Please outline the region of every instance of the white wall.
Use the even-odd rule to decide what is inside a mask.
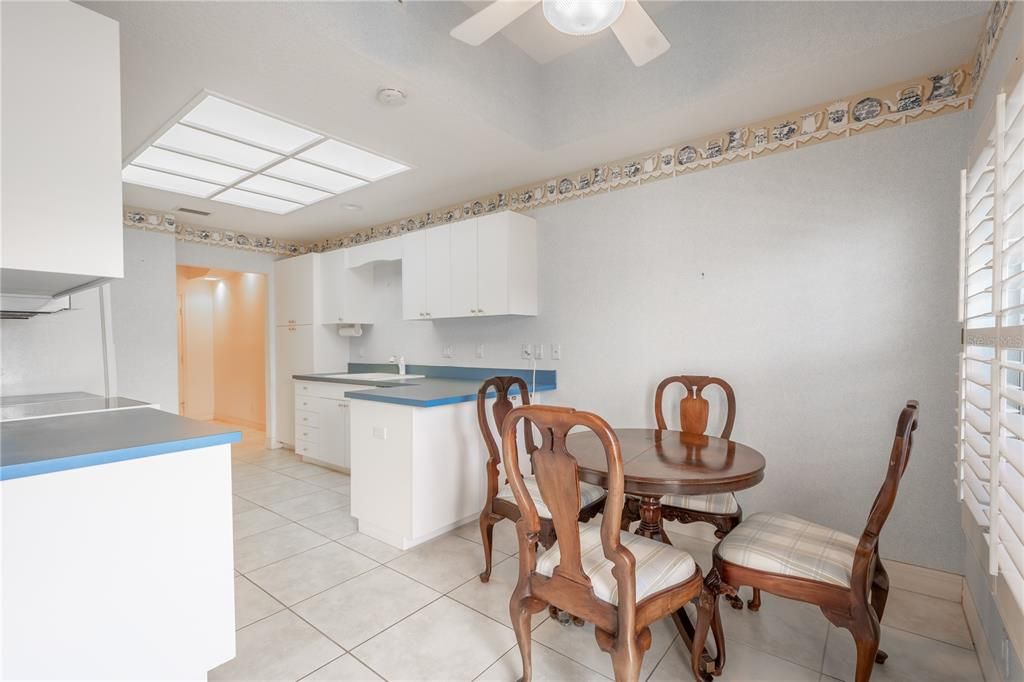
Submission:
[[[104,391],[104,377],[98,288],[80,293],[71,297],[72,310],[51,315],[43,315],[27,320],[0,320],[0,391],[5,395],[15,395],[75,391],[84,391],[102,395]]]
[[[541,314],[537,318],[401,322],[400,269],[394,265],[378,267],[378,321],[353,342],[353,361],[381,362],[401,351],[410,363],[521,367],[520,343],[561,343],[563,360],[539,363],[558,370],[559,391],[541,398],[599,412],[615,426],[653,425],[653,391],[660,378],[675,373],[710,373],[724,377],[735,387],[739,408],[734,437],[763,451],[768,461],[765,482],[739,496],[747,513],[769,509],[792,512],[858,535],[883,478],[898,411],[909,397],[921,400],[921,420],[914,455],[881,546],[886,557],[958,572],[962,557],[958,507],[950,483],[953,460],[954,371],[958,340],[956,317],[958,171],[962,164],[966,119],[954,114],[901,129],[892,129],[534,211],[539,228]],[[441,360],[442,343],[456,344],[456,359]],[[475,344],[483,342],[485,358],[474,358]]]
[[[135,230],[124,230],[125,278],[111,283],[112,318],[118,381],[118,393],[123,396],[158,404],[163,410],[176,413],[178,409],[177,316],[175,273],[175,239],[171,235]]]
[[[111,282],[112,321],[117,370],[117,391],[119,395],[159,404],[163,410],[176,412],[178,399],[177,381],[174,240],[172,236],[126,229],[124,237],[124,279]],[[26,320],[0,321],[2,390],[5,395],[70,391],[85,391],[103,395],[104,389],[98,288],[72,296],[73,310]]]

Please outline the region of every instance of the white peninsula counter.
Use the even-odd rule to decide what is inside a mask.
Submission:
[[[127,408],[0,422],[0,511],[2,515],[0,600],[2,604],[2,634],[0,638],[0,679],[205,680],[208,671],[235,656],[230,444],[239,440],[241,433],[146,407]]]
[[[531,385],[533,374],[522,370],[425,366],[410,366],[409,373],[426,376],[378,383],[374,389],[353,384],[345,396],[349,401],[349,424],[351,483],[351,514],[358,519],[359,532],[404,550],[422,543],[479,517],[485,498],[487,452],[478,426],[476,402],[478,389],[486,378],[498,375],[519,375]],[[553,391],[556,387],[554,370],[537,370],[535,391]],[[340,384],[353,382],[335,375],[295,375],[299,392],[305,382],[325,381]],[[389,366],[350,364],[349,372],[385,371]]]

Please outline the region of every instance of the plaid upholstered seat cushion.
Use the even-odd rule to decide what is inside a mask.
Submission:
[[[696,511],[718,514],[732,514],[739,510],[739,506],[734,494],[728,492],[702,496],[692,495],[666,495],[661,498],[661,504]]]
[[[636,601],[640,602],[646,597],[683,582],[693,576],[697,568],[693,557],[684,550],[622,530],[620,534],[621,543],[632,552],[636,560],[635,576],[636,580]],[[612,573],[612,563],[605,558],[600,536],[600,524],[580,524],[580,538],[581,560],[584,571],[591,580],[593,589],[597,597],[611,604],[618,604],[617,586]],[[538,557],[536,572],[550,577],[561,560],[558,542]]]
[[[551,513],[544,502],[535,477],[531,476],[524,476],[524,483],[537,508],[538,516],[545,518],[552,518]],[[580,509],[606,496],[606,491],[600,487],[580,481]],[[496,497],[498,499],[504,499],[512,503],[517,504],[510,485],[506,483],[504,487],[500,489]]]
[[[854,557],[858,539],[844,533],[783,513],[757,513],[742,522],[718,544],[718,552],[725,561],[757,570],[849,587]]]

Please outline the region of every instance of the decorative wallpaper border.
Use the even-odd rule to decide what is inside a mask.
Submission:
[[[524,211],[700,171],[833,140],[842,139],[884,128],[905,125],[939,115],[968,109],[991,59],[1012,6],[1010,0],[996,0],[988,13],[972,62],[943,72],[849,96],[813,107],[607,163],[540,181],[310,243],[280,241],[275,238],[181,223],[170,213],[126,207],[124,221],[125,227],[174,233],[177,239],[288,256],[327,251],[393,237],[413,231],[500,210]]]
[[[988,13],[972,62],[971,79],[975,88],[982,82],[1013,3],[1008,0],[995,0]]]
[[[714,168],[731,163],[750,160],[831,140],[842,139],[887,127],[898,126],[969,108],[973,94],[966,64],[944,72],[887,86],[737,128],[702,137],[605,164],[582,169],[563,175],[359,230],[309,244],[309,251],[322,252],[388,238],[416,230],[501,210],[524,211]]]
[[[180,240],[280,255],[299,255],[309,252],[308,245],[298,242],[286,242],[270,237],[241,232],[188,224],[179,222],[172,212],[160,212],[147,209],[125,207],[123,215],[123,223],[125,227],[173,234]]]

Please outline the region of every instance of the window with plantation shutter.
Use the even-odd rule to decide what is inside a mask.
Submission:
[[[987,544],[989,573],[1002,578],[1019,608],[1024,608],[1024,78],[1009,91],[999,94],[982,134],[969,151],[968,168],[961,174],[961,269],[960,316],[963,326],[963,341],[960,361],[959,454],[956,476],[960,498]]]

